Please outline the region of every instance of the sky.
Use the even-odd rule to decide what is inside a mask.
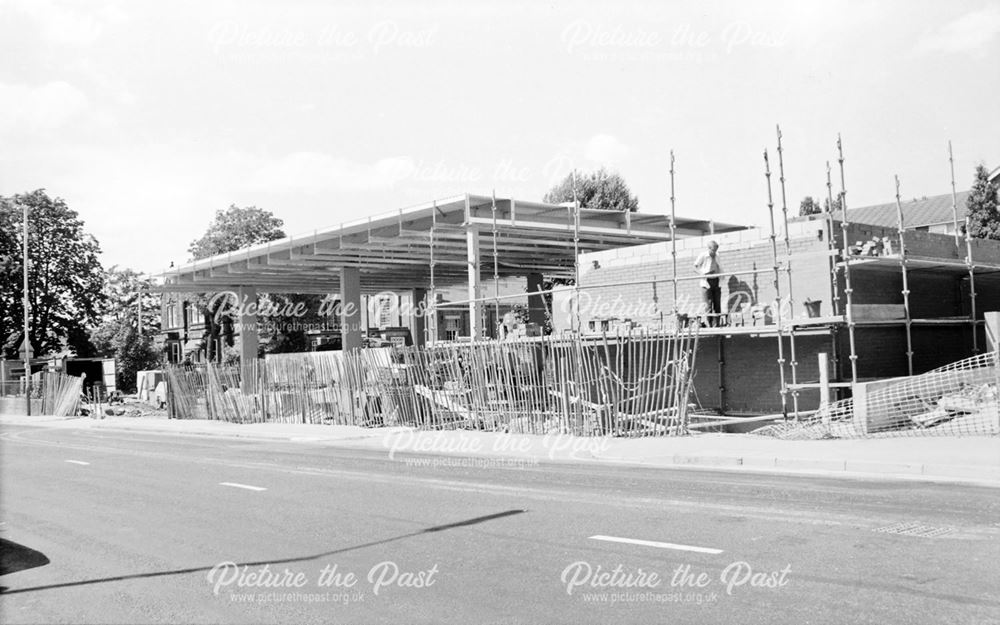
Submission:
[[[951,192],[947,142],[953,142],[958,189],[969,188],[975,165],[1000,166],[1000,3],[995,0],[940,1],[634,2],[452,2],[203,1],[199,2],[0,0],[0,196],[44,188],[76,209],[103,249],[102,262],[154,273],[188,260],[187,246],[204,232],[217,209],[252,205],[272,211],[293,235],[466,192],[536,201],[574,167],[586,171],[605,166],[622,174],[647,213],[670,212],[670,150],[675,152],[677,215],[753,225],[768,223],[763,153],[768,148],[775,166],[776,125],[781,124],[789,210],[806,195],[825,197],[827,160],[838,185],[836,138],[843,136],[848,206],[892,202],[898,174],[904,199]],[[780,209],[777,174],[773,190]]]

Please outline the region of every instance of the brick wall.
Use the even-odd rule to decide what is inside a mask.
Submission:
[[[957,276],[917,270],[908,272],[911,317],[916,319],[956,316],[963,315],[962,289],[963,277]]]
[[[900,324],[891,326],[861,327],[856,329],[855,338],[859,379],[905,376],[908,372],[906,352],[906,327]],[[914,373],[918,374],[972,356],[972,328],[965,326],[935,325],[915,325],[911,329],[911,339],[913,354]],[[841,335],[842,363],[842,374],[845,379],[850,379],[848,333],[844,331]]]
[[[868,327],[858,327],[855,331],[858,377],[862,379],[890,377],[906,375],[906,353],[905,328],[900,325]],[[842,374],[845,379],[850,379],[850,362],[848,358],[850,352],[848,332],[841,332]]]
[[[691,399],[703,408],[728,413],[777,413],[781,412],[780,379],[777,338],[736,335],[730,337],[710,336],[700,338],[694,381],[695,396]],[[797,378],[800,383],[819,382],[818,353],[824,352],[831,356],[834,348],[830,336],[796,336]],[[799,405],[801,410],[815,409],[819,402],[819,390],[804,390],[799,392]],[[786,336],[784,340],[786,383],[791,383],[791,340]],[[792,409],[792,399],[790,394],[787,401],[788,411]],[[835,373],[831,365],[831,377]]]

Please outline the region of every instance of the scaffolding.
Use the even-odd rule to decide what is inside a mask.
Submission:
[[[842,238],[842,248],[843,268],[845,287],[845,318],[848,329],[850,353],[849,357],[851,368],[851,385],[856,385],[858,381],[855,327],[852,296],[853,292],[851,281],[850,267],[849,220],[846,198],[847,194],[844,170],[844,160],[841,137],[838,133],[837,143],[838,159],[841,185],[840,194],[840,200],[843,217],[841,222]]]
[[[771,272],[776,305],[762,327],[738,327],[732,323],[731,311],[713,313],[730,319],[730,323],[701,330],[704,336],[746,335],[776,337],[781,417],[798,419],[805,412],[800,405],[800,390],[835,387],[855,388],[859,382],[858,327],[903,325],[906,342],[906,370],[909,375],[915,374],[914,328],[918,326],[967,323],[973,328],[973,353],[978,353],[976,283],[977,266],[973,259],[973,244],[966,226],[964,259],[952,261],[942,258],[913,257],[908,249],[906,217],[900,193],[900,181],[896,175],[896,254],[889,244],[875,256],[861,256],[852,244],[853,226],[848,212],[844,149],[839,134],[836,143],[841,188],[834,196],[831,163],[826,162],[827,210],[823,216],[826,249],[794,255],[788,210],[782,132],[777,126],[778,173],[781,191],[784,252],[780,255],[769,154],[764,150],[771,265],[705,275],[678,275],[678,229],[675,186],[676,164],[674,152],[669,152],[670,200],[669,228],[671,269],[668,275],[583,284],[581,274],[581,209],[575,171],[572,175],[573,203],[564,204],[566,233],[572,236],[573,262],[559,275],[575,277],[571,290],[572,306],[565,318],[568,327],[579,337],[585,333],[581,318],[581,291],[595,289],[617,289],[638,285],[653,285],[653,301],[657,300],[656,284],[670,281],[673,296],[670,314],[675,331],[690,322],[680,306],[680,285],[690,280],[747,276]],[[970,314],[961,320],[951,317],[916,319],[911,312],[910,271],[930,267],[948,267],[943,270],[953,274],[961,266],[969,279]],[[886,268],[894,265],[902,277],[902,319],[859,317],[852,275],[872,267]],[[833,313],[828,317],[795,318],[794,267],[805,257],[823,255],[827,257]],[[501,295],[499,287],[501,235],[495,191],[490,204],[494,290],[491,298],[480,293],[467,300],[437,305],[435,280],[437,221],[432,222],[430,236],[430,297],[432,309],[491,302],[499,324],[501,301],[525,296],[525,294]],[[801,336],[832,336],[832,361],[837,364],[835,382],[800,381],[797,339]],[[533,290],[528,296],[551,295],[560,288]],[[720,370],[726,365],[721,339],[718,358]],[[657,308],[661,327],[668,311]],[[840,213],[840,236],[835,236],[838,209]],[[845,328],[848,337],[845,346],[839,333]],[[628,215],[624,215],[624,232],[630,229]],[[720,399],[727,392],[720,378]],[[845,350],[850,366],[848,371],[843,360]]]
[[[956,249],[957,251],[960,247],[960,235],[958,225],[957,193],[956,189],[954,170],[954,163],[951,140],[949,140],[948,144],[949,160],[951,176],[952,198],[952,207],[953,219],[954,237]]]
[[[502,323],[500,315],[499,290],[499,267],[498,242],[496,193],[494,188],[492,195],[491,209],[492,227],[492,246],[493,268],[494,304],[494,323],[496,326],[496,332],[499,337],[500,331],[500,326]]]
[[[972,323],[972,347],[974,356],[979,353],[976,325],[976,296],[974,266],[972,260],[970,225],[968,216],[964,219],[965,233],[965,261],[968,269],[970,297],[970,319]],[[956,250],[956,256],[961,256],[961,236],[958,225],[957,193],[955,180],[952,144],[949,139],[948,146],[949,161],[951,180],[952,196],[953,225]]]
[[[834,206],[832,193],[831,170],[829,160],[826,163],[826,185],[828,194],[827,201],[828,210],[825,212],[827,224],[827,247],[830,252],[837,252],[836,239],[834,233]],[[834,253],[831,257],[830,267],[831,277],[831,294],[832,310],[834,315],[841,314],[845,314],[840,303],[840,290],[838,286],[839,275],[840,269],[836,262],[836,256]]]
[[[782,133],[778,125],[777,130],[777,150],[779,158],[779,176],[781,191],[785,252],[787,257],[785,264],[785,269],[788,287],[788,298],[790,313],[793,318],[795,301],[793,293],[791,257],[792,253],[789,235],[789,227],[783,160]],[[789,350],[791,381],[792,383],[790,387],[792,398],[794,416],[797,420],[799,416],[799,390],[797,370],[797,356],[795,336],[795,324],[789,324]]]
[[[979,354],[978,342],[977,323],[978,325],[975,279],[975,266],[972,255],[972,248],[969,217],[966,216],[965,224],[966,228],[965,236],[966,250],[965,262],[967,267],[969,276],[970,318],[972,325],[972,336],[973,354]]]
[[[429,291],[426,297],[429,303],[427,307],[427,312],[431,320],[431,324],[425,324],[425,331],[428,336],[424,339],[432,337],[435,339],[438,337],[437,316],[437,295],[435,277],[436,262],[434,253],[435,249],[435,238],[437,227],[437,204],[435,200],[432,209],[432,218],[429,233]]]
[[[905,328],[907,349],[906,353],[907,357],[908,375],[913,376],[912,320],[910,310],[910,295],[907,262],[907,254],[905,244],[903,211],[900,196],[900,185],[898,174],[895,178],[895,191],[897,213],[899,251],[899,262],[902,279],[902,293],[904,309]]]
[[[786,385],[783,328],[781,313],[780,269],[778,260],[776,236],[774,217],[774,206],[772,194],[770,165],[767,150],[764,150],[764,157],[768,196],[768,206],[770,226],[770,240],[772,249],[775,299],[778,304],[775,308],[776,326],[778,342],[778,360],[780,381],[781,409],[783,417],[787,419],[787,394],[788,390]]]
[[[675,159],[673,150],[670,150],[670,219],[669,223],[671,244],[673,297],[672,301],[673,313],[673,319],[675,324],[679,323],[679,310],[677,304],[678,296],[676,230],[675,191]]]

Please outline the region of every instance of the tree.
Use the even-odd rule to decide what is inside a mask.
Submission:
[[[150,281],[131,269],[113,266],[106,273],[101,323],[90,332],[90,340],[97,355],[116,359],[117,388],[127,392],[134,392],[137,371],[155,368],[159,365],[160,356],[153,347],[153,338],[160,329],[160,310],[158,298],[149,291]],[[140,333],[138,325],[139,301],[142,305],[142,327]]]
[[[976,167],[974,182],[966,201],[967,212],[969,220],[969,232],[972,237],[1000,240],[1000,211],[998,211],[998,184],[990,181],[986,168],[981,164]]]
[[[232,205],[226,211],[218,210],[204,235],[191,243],[188,250],[194,260],[200,259],[240,249],[252,245],[277,240],[286,236],[282,229],[283,221],[273,216],[271,212],[254,206],[243,208]]]
[[[110,338],[110,346],[116,362],[116,385],[119,390],[128,393],[132,393],[136,391],[137,372],[157,368],[160,362],[160,356],[154,348],[150,337],[144,333],[140,334],[134,324],[130,323],[126,320],[112,322],[111,326],[116,328],[115,334]]]
[[[596,171],[586,174],[575,170],[548,191],[543,198],[543,202],[555,204],[579,201],[581,208],[626,212],[636,212],[638,208],[638,198],[632,194],[630,189],[622,176],[616,172],[609,172],[603,167]],[[552,278],[543,280],[541,289],[548,290],[560,285],[572,285],[575,281],[570,278]],[[544,333],[550,333],[552,328],[551,310],[552,306],[552,293],[543,295],[547,312]]]
[[[286,236],[282,229],[283,221],[275,216],[269,211],[254,206],[243,208],[232,205],[226,211],[218,210],[204,235],[190,244],[189,251],[195,261],[200,259],[237,250],[245,247],[280,239]],[[210,305],[211,299],[203,294],[191,296],[191,301],[200,308],[205,325],[209,360],[223,356],[214,352],[220,337],[224,338],[225,346],[234,347],[231,324],[216,322],[225,317],[219,313],[221,307],[227,305],[224,298],[215,299],[216,304]],[[261,344],[266,346],[270,342],[266,336],[262,338]]]
[[[638,198],[632,194],[628,186],[620,174],[602,168],[586,175],[575,170],[546,193],[543,199],[544,202],[556,204],[579,200],[581,208],[617,211],[622,212],[636,212],[638,208]]]
[[[261,328],[261,343],[266,353],[284,353],[309,351],[309,342],[306,327],[319,328],[329,324],[330,318],[319,315],[325,295],[291,294],[281,295],[268,293],[267,298],[274,309],[288,314],[273,315],[267,318],[265,324],[258,324]]]
[[[807,216],[821,213],[822,211],[819,205],[813,200],[812,196],[807,196],[800,202],[799,216]]]
[[[824,199],[823,204],[823,212],[830,213],[835,213],[842,210],[842,203],[840,195],[834,197],[832,204],[829,198]]]
[[[143,335],[151,338],[160,330],[160,299],[150,291],[152,284],[150,278],[143,278],[141,274],[129,268],[120,268],[116,264],[105,272],[104,304],[101,311],[104,320],[127,321],[135,327],[141,305]]]
[[[86,336],[83,329],[96,322],[103,299],[104,276],[98,257],[100,250],[98,241],[84,231],[84,221],[59,198],[50,198],[43,188],[29,193],[0,198],[0,322],[0,337],[6,357],[17,358],[17,345],[21,342],[23,313],[22,256],[19,247],[24,228],[22,206],[27,205],[29,210],[29,269],[30,343],[36,355],[57,352]]]

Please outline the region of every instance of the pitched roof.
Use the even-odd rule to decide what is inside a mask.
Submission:
[[[952,193],[902,202],[905,228],[912,228],[951,223],[954,219]],[[897,207],[895,201],[891,203],[848,209],[850,220],[852,222],[884,227],[897,227]],[[959,223],[964,223],[966,212],[966,200],[970,191],[959,191],[955,198]]]

